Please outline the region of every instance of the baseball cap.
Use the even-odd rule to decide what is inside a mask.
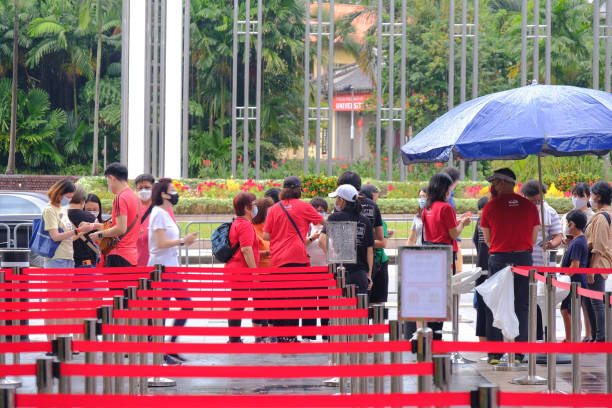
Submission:
[[[357,198],[358,194],[357,189],[353,186],[349,184],[345,184],[339,186],[336,191],[329,194],[330,199],[331,198],[339,197],[348,202],[355,202]]]
[[[366,185],[362,185],[361,190],[360,188],[359,194],[372,200],[373,198],[373,194],[375,194],[380,193],[378,189],[375,185],[371,184],[364,184]]]
[[[495,179],[498,179],[506,181],[512,183],[516,183],[516,176],[514,172],[510,169],[508,168],[500,168],[502,169],[495,170],[492,175],[487,178],[487,181],[491,182]]]
[[[283,188],[298,188],[302,187],[302,182],[300,178],[296,176],[290,176],[286,178],[285,177],[283,184]]]

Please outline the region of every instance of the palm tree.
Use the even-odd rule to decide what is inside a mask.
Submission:
[[[11,103],[11,118],[10,131],[9,154],[6,174],[14,174],[15,170],[15,156],[16,134],[17,93],[18,85],[18,58],[19,22],[18,12],[19,8],[18,0],[14,0],[14,13],[13,36],[13,53]]]

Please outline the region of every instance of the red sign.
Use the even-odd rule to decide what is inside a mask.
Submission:
[[[365,93],[361,94],[357,94],[351,95],[352,94],[336,95],[333,98],[334,111],[353,111],[351,110],[359,111],[363,110],[364,102],[370,98],[372,94],[370,93]]]

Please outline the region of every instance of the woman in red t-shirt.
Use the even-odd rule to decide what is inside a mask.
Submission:
[[[239,244],[239,248],[231,259],[225,265],[226,268],[256,268],[260,258],[258,238],[252,220],[257,214],[257,207],[254,203],[256,199],[255,194],[244,192],[240,192],[234,197],[233,204],[236,216],[230,229],[229,235],[230,245],[232,248]],[[242,323],[240,319],[227,320],[229,327],[240,327]],[[242,342],[240,337],[230,337],[229,342],[234,343]],[[234,310],[243,310],[241,309],[231,309]]]
[[[464,227],[470,223],[469,213],[457,220],[456,214],[453,208],[447,201],[450,196],[450,188],[453,183],[452,179],[445,173],[439,173],[432,176],[427,189],[427,200],[422,214],[423,230],[423,244],[441,244],[452,245],[453,249],[453,275],[455,271],[455,259],[458,249],[456,240],[460,235]],[[434,339],[441,340],[442,322],[427,323],[434,333]]]

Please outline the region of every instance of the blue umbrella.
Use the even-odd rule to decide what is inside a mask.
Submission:
[[[469,160],[512,159],[522,159],[529,155],[573,156],[587,154],[603,155],[612,149],[612,93],[570,86],[546,85],[536,84],[479,97],[464,103],[451,110],[432,123],[401,148],[404,164],[448,161],[452,152],[454,156]]]

